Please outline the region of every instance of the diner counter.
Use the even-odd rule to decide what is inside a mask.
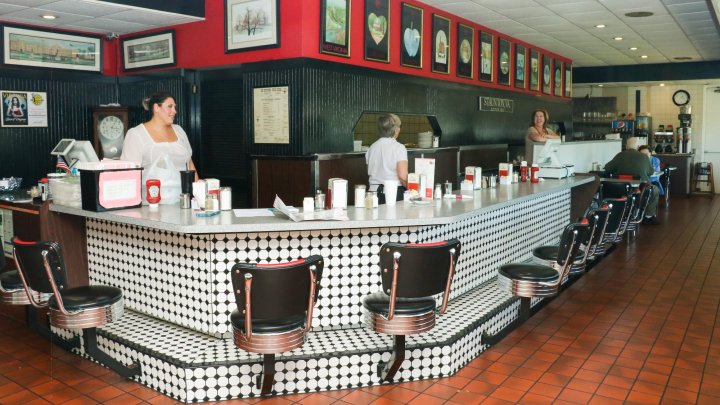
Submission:
[[[104,212],[95,212],[54,204],[50,207],[51,211],[125,224],[147,227],[160,230],[190,234],[290,231],[297,230],[346,229],[369,227],[386,227],[432,225],[443,225],[459,220],[466,216],[501,208],[537,196],[565,190],[594,181],[594,176],[578,176],[558,180],[550,179],[535,183],[517,183],[473,191],[473,199],[463,200],[453,200],[447,199],[426,201],[427,205],[417,205],[413,203],[399,202],[394,206],[382,205],[376,209],[349,207],[347,213],[349,221],[310,221],[294,222],[278,212],[273,217],[236,217],[232,211],[223,211],[212,217],[198,217],[190,210],[181,210],[178,205],[161,205],[157,208],[143,207],[130,209]]]

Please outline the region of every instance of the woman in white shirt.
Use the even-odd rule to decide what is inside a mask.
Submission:
[[[372,144],[366,154],[366,162],[368,166],[369,186],[369,191],[378,191],[378,197],[380,203],[384,203],[383,183],[387,180],[395,180],[399,182],[398,191],[396,197],[398,201],[403,200],[403,194],[407,186],[408,168],[407,148],[396,140],[400,133],[401,125],[401,120],[396,114],[387,114],[378,117],[378,125],[379,139]]]
[[[195,170],[195,166],[192,160],[192,150],[187,135],[181,127],[173,123],[177,113],[175,100],[173,96],[165,92],[156,92],[143,101],[143,106],[146,111],[150,111],[152,115],[150,120],[128,130],[124,141],[121,160],[133,161],[144,167],[142,179],[144,189],[146,179],[154,178],[161,180],[161,203],[172,203],[179,200],[180,175],[179,170]],[[198,177],[196,172],[196,181]]]

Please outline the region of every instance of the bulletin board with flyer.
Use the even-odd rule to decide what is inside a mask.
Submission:
[[[48,127],[47,106],[47,93],[43,92],[36,92],[0,90],[0,99],[1,103],[0,110],[2,116],[1,121],[2,127]]]

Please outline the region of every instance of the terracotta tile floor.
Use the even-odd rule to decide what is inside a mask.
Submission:
[[[523,325],[450,378],[350,390],[278,397],[263,400],[227,401],[223,404],[403,404],[513,404],[615,404],[626,403],[649,404],[720,404],[720,320],[718,308],[720,301],[720,198],[693,197],[689,199],[675,197],[670,210],[660,209],[661,226],[643,226],[637,239],[623,242],[615,251]],[[176,403],[169,398],[135,383],[125,381],[107,370],[53,346],[25,328],[20,310],[0,305],[0,404],[95,404]]]

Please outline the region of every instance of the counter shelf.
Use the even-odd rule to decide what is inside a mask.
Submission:
[[[282,261],[318,254],[325,258],[326,266],[309,341],[301,348],[277,357],[278,376],[274,389],[280,394],[347,388],[380,384],[374,368],[378,361],[390,359],[392,340],[362,327],[361,297],[380,288],[377,253],[383,243],[391,241],[420,243],[458,237],[464,247],[457,265],[448,311],[432,332],[408,338],[407,358],[396,379],[406,381],[452,375],[486,348],[481,341],[482,332],[497,332],[517,316],[518,300],[499,290],[494,283],[499,265],[528,258],[535,246],[554,243],[571,217],[571,201],[577,189],[594,185],[594,177],[582,176],[567,179],[500,186],[475,192],[473,200],[452,201],[442,200],[429,206],[407,207],[403,204],[371,210],[349,208],[350,221],[298,222],[277,218],[248,219],[225,215],[207,219],[184,215],[178,207],[164,206],[154,213],[144,208],[98,213],[53,205],[52,210],[86,217],[89,272],[91,283],[114,285],[124,290],[126,317],[103,329],[101,342],[129,359],[140,359],[144,371],[139,381],[184,402],[218,400],[258,395],[251,378],[259,369],[261,357],[237,350],[232,342],[229,314],[236,308],[228,271],[236,261]]]

